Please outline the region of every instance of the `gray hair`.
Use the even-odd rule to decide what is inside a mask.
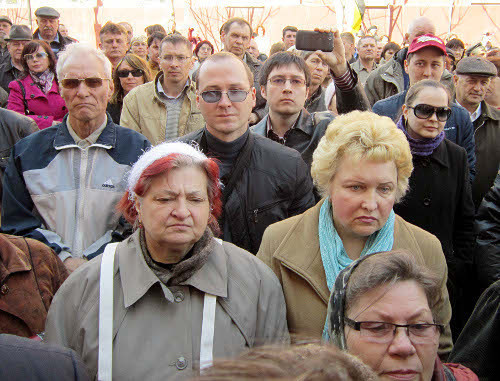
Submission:
[[[67,46],[64,51],[59,54],[56,70],[57,76],[60,80],[64,79],[63,74],[66,65],[67,65],[76,57],[84,56],[86,58],[90,55],[92,55],[98,59],[102,63],[104,71],[106,78],[112,79],[112,66],[109,60],[102,51],[84,43],[74,43]]]
[[[358,267],[352,274],[347,286],[345,304],[346,308],[346,312],[352,307],[356,300],[367,292],[383,285],[392,285],[397,282],[408,281],[414,281],[422,288],[427,298],[431,311],[435,304],[439,299],[441,291],[438,277],[426,267],[417,263],[415,258],[408,252],[401,250],[384,252],[368,257],[358,265]]]

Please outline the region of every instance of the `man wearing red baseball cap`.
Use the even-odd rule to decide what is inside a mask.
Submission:
[[[442,82],[442,78],[445,68],[446,47],[442,40],[437,36],[430,34],[425,34],[415,38],[409,47],[407,57],[404,63],[404,68],[409,77],[410,87],[420,81],[426,79],[431,79]],[[451,104],[452,113],[444,128],[446,138],[451,141],[465,148],[467,152],[470,177],[471,183],[475,175],[475,163],[476,161],[473,128],[469,114],[465,109],[456,103]],[[406,95],[408,90],[404,90],[399,93],[388,98],[376,102],[373,106],[372,111],[380,115],[389,117],[396,122],[400,115],[401,108],[404,103]],[[450,93],[454,93],[453,89],[450,88]]]

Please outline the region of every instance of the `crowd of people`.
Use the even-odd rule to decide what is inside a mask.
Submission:
[[[377,380],[467,381],[496,379],[500,371],[494,356],[500,335],[500,48],[455,38],[443,42],[431,19],[422,16],[412,20],[401,44],[371,35],[320,29],[316,33],[332,33],[333,51],[296,50],[297,26],[285,26],[281,40],[264,53],[259,48],[260,37],[245,18],[230,18],[219,28],[223,50],[217,53],[212,42],[153,25],[137,36],[129,22],[107,22],[99,31],[99,48],[75,41],[60,22],[57,10],[43,6],[35,11],[37,31],[0,16],[0,327],[0,380],[148,380],[171,379],[222,380]]]

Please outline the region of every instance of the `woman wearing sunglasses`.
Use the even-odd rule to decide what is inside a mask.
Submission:
[[[127,54],[118,64],[113,73],[114,92],[108,105],[107,110],[110,114],[114,123],[119,124],[123,102],[123,98],[134,88],[145,83],[150,82],[153,78],[150,70],[146,61],[134,54]]]
[[[453,311],[451,324],[452,334],[457,337],[471,311],[464,307],[465,296],[458,286],[468,278],[467,271],[472,263],[472,256],[474,240],[473,226],[474,218],[474,205],[472,200],[466,151],[461,147],[445,139],[443,129],[451,113],[449,105],[450,99],[447,89],[439,82],[432,80],[423,80],[411,87],[407,93],[405,103],[402,107],[402,115],[397,125],[405,134],[409,142],[413,158],[414,169],[409,182],[409,191],[403,200],[394,207],[395,212],[406,220],[437,236],[441,243],[448,265],[448,288]]]
[[[11,82],[9,86],[10,91],[7,108],[32,118],[37,124],[40,130],[59,123],[66,114],[67,110],[65,103],[60,95],[55,68],[56,62],[56,58],[52,50],[46,42],[38,40],[33,40],[25,45],[22,52],[21,62],[23,70],[22,74],[20,78]]]

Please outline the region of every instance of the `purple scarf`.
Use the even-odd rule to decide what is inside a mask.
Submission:
[[[44,94],[47,94],[51,88],[53,84],[54,76],[55,78],[54,73],[49,70],[51,69],[48,69],[42,73],[37,73],[30,71],[31,76],[34,83],[37,84]]]
[[[402,115],[397,124],[398,128],[403,131],[409,143],[412,155],[423,156],[427,156],[431,155],[434,150],[439,146],[444,139],[445,135],[444,130],[434,138],[429,138],[415,139],[411,137],[407,131],[406,124]]]

